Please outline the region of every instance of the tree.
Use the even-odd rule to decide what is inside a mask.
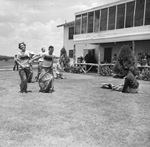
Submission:
[[[126,73],[126,70],[124,69],[128,69],[130,68],[132,70],[133,74],[137,75],[138,74],[137,70],[138,72],[137,66],[137,62],[134,54],[133,51],[129,45],[123,45],[121,48],[119,54],[118,52],[117,60],[116,62],[113,70],[115,74],[116,73],[118,76],[123,77],[124,77]]]
[[[66,55],[67,53],[65,48],[63,47],[60,52],[60,58],[62,55]]]
[[[70,69],[70,60],[68,56],[67,55],[66,49],[63,47],[60,52],[60,62],[62,62],[64,67],[65,72],[66,71],[69,71]]]

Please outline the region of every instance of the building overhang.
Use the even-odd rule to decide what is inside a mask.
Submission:
[[[94,11],[106,8],[111,7],[117,5],[123,4],[129,2],[136,1],[134,0],[119,0],[109,3],[105,4],[95,7],[91,8],[81,11],[75,13],[75,15],[79,15],[93,11]]]
[[[74,26],[74,21],[69,21],[71,22],[66,22],[60,25],[57,25],[57,27],[63,27],[68,26],[66,27],[73,26]]]
[[[150,25],[146,26],[135,27],[122,29],[121,29],[105,31],[100,32],[96,33],[92,33],[84,34],[74,35],[74,44],[92,43],[104,43],[117,42],[128,41],[145,40],[150,40]]]

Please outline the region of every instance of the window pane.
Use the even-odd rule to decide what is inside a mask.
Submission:
[[[93,16],[94,12],[89,12],[88,15],[88,33],[94,32],[93,31]]]
[[[124,28],[124,20],[125,8],[125,4],[120,4],[122,5],[118,5],[117,10],[117,28],[116,26],[117,29]]]
[[[101,16],[100,27],[100,31],[103,31],[107,29],[107,10],[109,9],[105,8],[107,9],[102,9],[101,12]]]
[[[69,39],[73,39],[74,31],[74,27],[69,27]]]
[[[95,21],[94,32],[98,32],[99,30],[99,25],[100,19],[99,21],[100,14],[100,10],[96,11],[95,12]]]
[[[144,1],[146,0],[137,0],[136,3],[136,7],[135,20],[135,26],[142,26],[143,25],[143,21],[144,7]]]
[[[81,15],[77,15],[79,16],[76,16],[75,27],[75,34],[80,34],[80,30],[81,20]]]
[[[129,27],[133,27],[133,18],[134,12],[135,2],[130,2],[128,3],[127,4],[126,18],[126,28]]]
[[[146,4],[146,8],[145,19],[145,25],[150,25],[150,0],[147,0]]]
[[[110,7],[109,10],[109,19],[108,30],[112,30],[115,29],[115,18],[116,10],[116,6],[112,6],[114,7]]]
[[[69,50],[69,58],[73,58],[73,50]]]
[[[82,33],[86,33],[87,31],[86,32],[87,28],[87,14],[83,14],[82,17]]]

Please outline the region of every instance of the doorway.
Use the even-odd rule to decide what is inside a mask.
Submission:
[[[112,49],[111,47],[107,48],[104,48],[104,63],[111,63]]]

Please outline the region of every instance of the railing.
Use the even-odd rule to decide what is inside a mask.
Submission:
[[[94,65],[95,66],[97,67],[97,73],[102,76],[110,76],[114,75],[113,70],[114,64],[111,63],[107,64],[102,64],[86,63],[75,63],[75,67],[79,68],[77,70],[79,71],[76,73],[88,73]],[[150,66],[137,66],[138,70],[139,68],[139,73],[140,73],[138,77],[138,79],[143,80],[150,81]],[[88,69],[87,67],[88,65]]]
[[[78,66],[81,70],[84,74],[85,73],[89,72],[92,68],[94,66],[96,66],[98,68],[99,65],[98,64],[90,63],[75,63],[75,66]],[[89,66],[88,68],[86,67]]]

